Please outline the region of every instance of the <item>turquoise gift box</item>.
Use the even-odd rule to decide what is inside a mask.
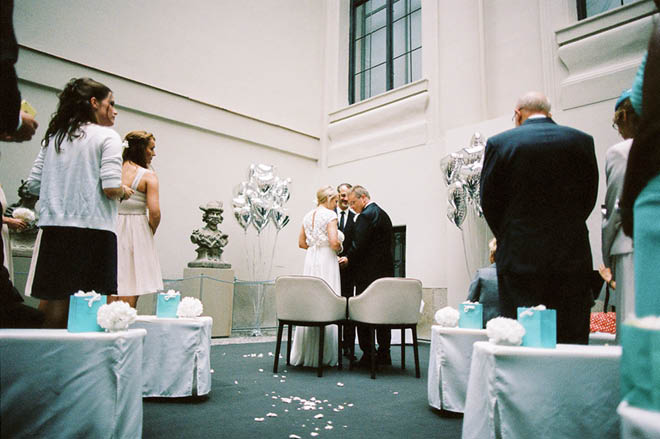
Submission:
[[[522,346],[533,347],[552,348],[556,348],[556,310],[547,309],[543,310],[538,310],[533,308],[521,307],[517,307],[517,320],[525,328],[525,334],[522,341]]]
[[[157,309],[156,316],[162,318],[177,318],[177,311],[181,298],[180,294],[160,293],[159,292],[157,300]]]
[[[629,405],[649,410],[660,411],[660,330],[640,327],[629,324],[623,324],[621,336],[622,353],[621,362],[621,379],[620,384],[623,400],[627,401]]]
[[[468,302],[460,304],[459,309],[459,320],[458,324],[459,328],[479,329],[483,329],[483,308],[482,304],[478,303],[471,303]]]
[[[67,330],[74,333],[83,332],[102,332],[103,328],[97,323],[97,314],[100,307],[107,303],[107,296],[101,295],[95,293],[95,295],[74,295],[70,296]]]

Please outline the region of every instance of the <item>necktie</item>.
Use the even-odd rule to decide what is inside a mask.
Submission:
[[[345,222],[345,212],[343,211],[341,211],[340,214],[341,215],[340,220],[339,228],[343,233]]]

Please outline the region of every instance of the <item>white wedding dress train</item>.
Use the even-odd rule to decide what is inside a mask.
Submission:
[[[322,278],[326,281],[336,294],[340,295],[340,273],[336,252],[330,248],[327,233],[327,226],[330,221],[337,220],[336,212],[320,206],[304,216],[303,223],[308,247],[305,258],[303,274]],[[312,367],[318,367],[318,348],[320,333],[320,328],[308,327],[296,327],[293,338],[291,354],[291,364]],[[323,355],[323,365],[335,366],[338,362],[338,329],[336,325],[330,325],[325,327]]]

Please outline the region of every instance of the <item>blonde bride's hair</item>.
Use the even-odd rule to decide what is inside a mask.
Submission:
[[[326,202],[328,200],[338,195],[337,191],[332,186],[328,185],[322,187],[318,190],[316,195],[317,197],[317,205],[320,205]]]

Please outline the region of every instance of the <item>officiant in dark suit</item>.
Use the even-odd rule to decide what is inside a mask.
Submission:
[[[363,186],[353,186],[348,195],[349,206],[355,211],[357,217],[353,226],[351,244],[347,251],[345,256],[339,259],[340,266],[351,265],[356,289],[356,296],[360,294],[374,281],[380,278],[394,276],[394,267],[392,249],[393,229],[391,221],[386,212],[370,199],[369,193]],[[377,329],[377,336],[378,347],[377,352],[377,362],[382,365],[391,365],[390,351],[391,331],[387,329]],[[358,328],[358,337],[360,349],[364,352],[359,364],[364,365],[369,365],[369,356],[372,348],[368,330],[364,328]]]
[[[586,221],[596,202],[598,186],[598,172],[593,139],[590,135],[575,129],[556,124],[550,117],[550,103],[543,94],[531,91],[518,100],[514,112],[515,128],[489,138],[485,152],[481,181],[481,198],[484,215],[497,240],[496,264],[499,290],[500,313],[505,317],[516,318],[516,307],[543,304],[557,312],[557,343],[588,344],[590,309],[593,301],[589,280],[592,272],[592,258]]]
[[[350,183],[342,183],[336,188],[339,196],[336,210],[338,217],[338,230],[342,231],[344,235],[343,249],[338,256],[341,257],[345,256],[352,243],[352,235],[355,213],[349,208],[348,195],[352,187]],[[352,267],[348,265],[340,266],[341,288],[341,295],[345,297],[354,297],[354,283],[351,271]],[[355,326],[352,324],[347,324],[343,326],[343,334],[341,334],[344,348],[344,355],[352,359],[354,358],[355,336]]]

